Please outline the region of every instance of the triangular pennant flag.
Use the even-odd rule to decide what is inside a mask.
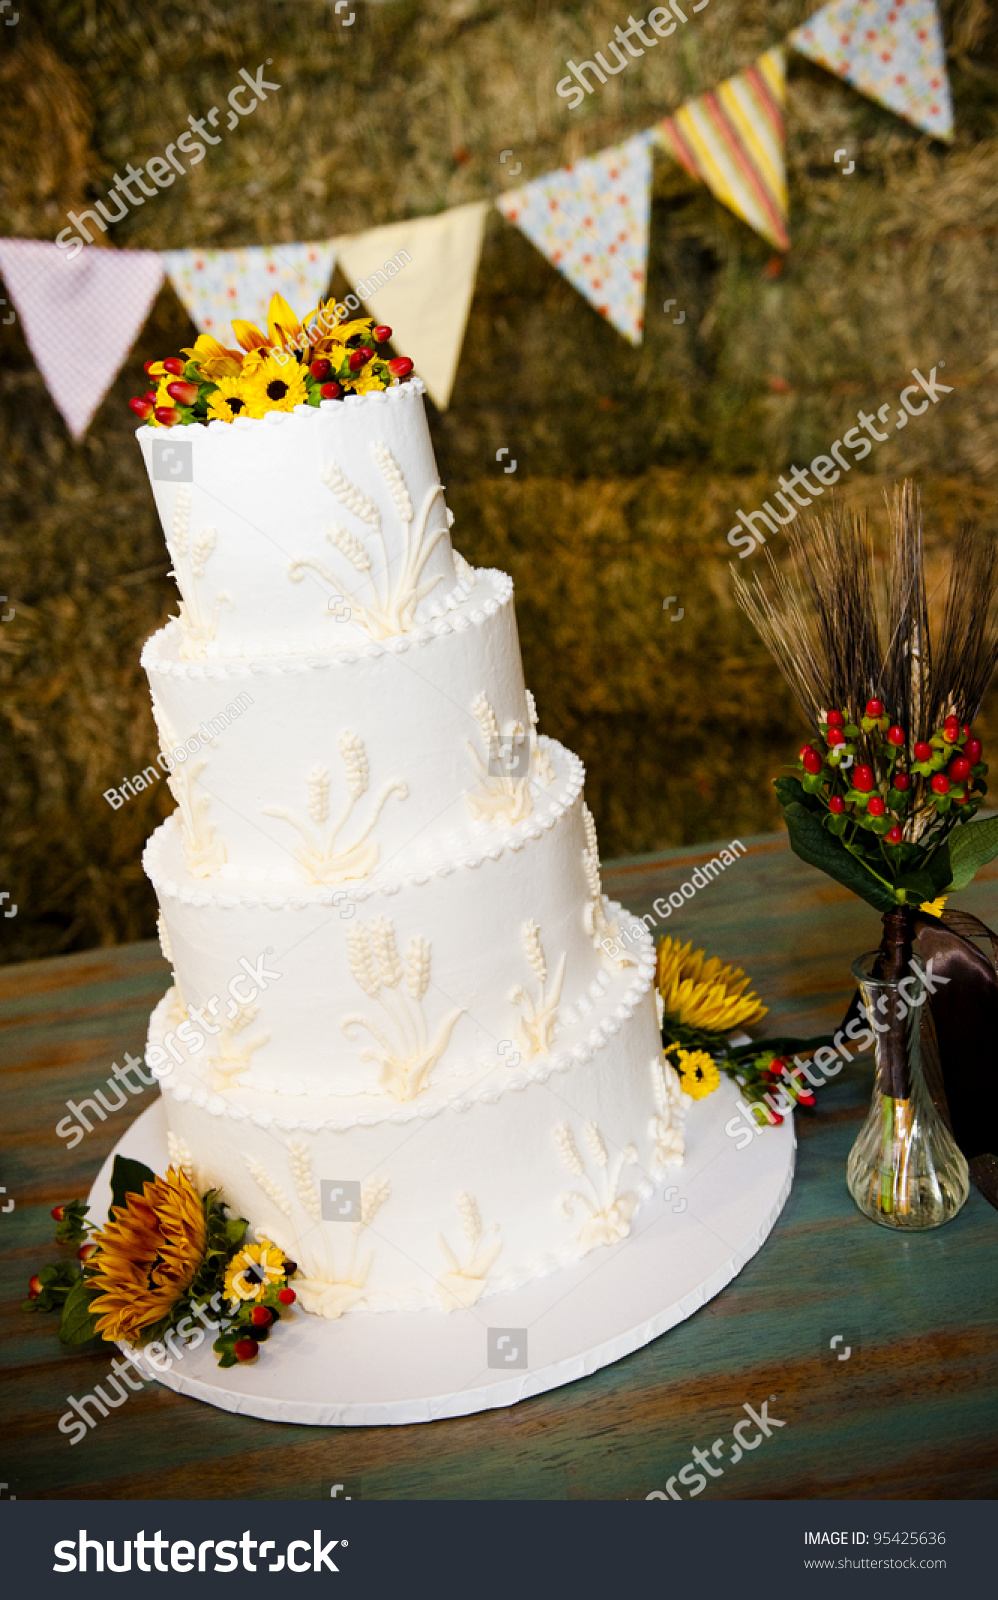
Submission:
[[[942,32],[935,0],[832,0],[789,36],[788,42],[795,50],[850,83],[857,90],[940,139],[949,140],[953,134],[953,113]]]
[[[53,243],[36,240],[0,239],[0,269],[22,327],[25,339],[53,399],[74,439],[80,439],[134,344],[162,282],[163,270],[157,253],[85,247],[71,257]]]
[[[653,134],[646,131],[617,146],[546,175],[500,197],[496,203],[500,210],[529,240],[608,321],[634,345],[641,344],[648,247]]]
[[[444,411],[449,403],[477,275],[487,202],[473,202],[433,216],[381,226],[335,242],[337,260],[352,289],[351,298],[358,299],[379,322],[392,326],[395,350],[411,358],[437,408]]]
[[[779,250],[789,249],[788,208],[784,153],[785,54],[778,46],[762,55],[753,66],[722,82],[716,89],[687,101],[675,115],[662,121],[656,130],[662,144],[694,179],[704,181],[718,199]]]
[[[267,311],[273,293],[279,292],[300,318],[308,314],[327,290],[333,269],[334,245],[329,241],[320,243],[296,243],[228,250],[174,250],[161,252],[161,260],[175,290],[200,332],[211,334],[226,344],[233,344],[232,317],[245,320],[266,331]]]

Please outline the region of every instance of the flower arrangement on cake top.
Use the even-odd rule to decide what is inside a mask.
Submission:
[[[301,323],[283,297],[276,293],[270,302],[266,334],[247,321],[233,319],[232,325],[239,349],[229,348],[205,333],[179,356],[146,362],[144,371],[156,385],[128,402],[135,415],[150,426],[171,427],[179,424],[233,421],[237,416],[261,419],[270,411],[291,411],[297,406],[384,390],[408,379],[414,368],[409,357],[391,357],[384,349],[392,335],[392,328],[368,318],[340,319],[333,300],[318,305]]]
[[[71,1347],[100,1339],[144,1344],[161,1338],[203,1341],[198,1323],[218,1333],[213,1345],[220,1368],[254,1360],[274,1325],[298,1297],[287,1281],[298,1269],[270,1240],[246,1243],[247,1220],[228,1216],[217,1190],[199,1194],[183,1169],[172,1168],[161,1178],[139,1162],[116,1156],[112,1176],[112,1204],[107,1224],[99,1230],[86,1220],[88,1207],[76,1199],[53,1209],[58,1243],[80,1246],[76,1262],[63,1261],[45,1267],[30,1280],[25,1310],[61,1310],[60,1340]]]

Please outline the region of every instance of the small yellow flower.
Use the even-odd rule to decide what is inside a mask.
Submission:
[[[246,1245],[233,1256],[226,1270],[223,1292],[234,1307],[241,1301],[261,1300],[270,1282],[282,1280],[286,1274],[286,1260],[283,1254],[272,1242],[261,1236],[258,1243]]]
[[[241,393],[246,401],[246,414],[259,419],[272,411],[290,412],[297,405],[308,402],[308,392],[300,365],[295,361],[279,361],[268,354],[248,371],[245,362]]]
[[[751,981],[742,969],[723,965],[718,958],[706,958],[704,950],[693,951],[691,941],[681,947],[678,941],[666,936],[658,942],[656,983],[664,1004],[666,1024],[671,1020],[685,1027],[722,1034],[756,1022],[766,1015],[768,1008],[762,1005],[754,993],[745,993]]]
[[[947,896],[943,895],[933,900],[922,903],[919,908],[922,913],[938,918],[942,917],[946,902]]]
[[[242,352],[226,347],[210,335],[200,334],[193,347],[183,348],[182,353],[192,361],[205,381],[217,381],[221,378],[238,377],[242,361]]]
[[[360,395],[382,390],[391,385],[391,379],[387,374],[381,376],[373,370],[373,363],[362,368],[360,372],[350,378],[347,385],[347,391]]]
[[[228,377],[222,376],[217,381],[217,388],[210,397],[208,411],[208,420],[218,420],[230,422],[238,415],[252,415],[247,401],[247,382],[242,376]]]
[[[716,1090],[720,1081],[719,1069],[708,1053],[704,1051],[689,1051],[676,1046],[676,1065],[679,1073],[682,1090],[695,1100],[703,1099]]]

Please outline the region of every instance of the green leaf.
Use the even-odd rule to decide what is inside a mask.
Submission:
[[[800,780],[793,776],[784,776],[775,780],[773,785],[780,805],[784,808],[796,802],[801,802],[805,794]]]
[[[35,1298],[23,1302],[22,1309],[33,1311],[39,1310],[48,1311],[59,1309],[63,1306],[70,1291],[80,1281],[80,1270],[77,1263],[61,1262],[43,1267],[37,1275],[42,1285],[40,1292]]]
[[[907,903],[919,905],[924,901],[930,901],[934,899],[938,891],[935,883],[928,871],[916,871],[904,874],[898,881],[897,887],[905,891]]]
[[[829,835],[817,820],[802,805],[795,803],[784,808],[784,820],[787,826],[792,849],[803,860],[817,867],[881,912],[896,909],[897,900],[845,847]]]
[[[979,869],[998,854],[998,816],[966,825],[950,835],[948,845],[952,876],[948,886],[951,891],[960,890],[970,883]]]
[[[144,1184],[155,1180],[155,1173],[142,1163],[116,1154],[111,1175],[112,1206],[125,1206],[127,1194],[133,1193],[141,1197]]]
[[[63,1203],[63,1220],[56,1225],[55,1238],[58,1243],[80,1244],[87,1238],[88,1228],[85,1221],[89,1207],[81,1201],[76,1199]]]
[[[845,813],[828,813],[822,820],[824,827],[835,836],[842,837],[848,829],[850,820]]]
[[[90,1301],[94,1294],[93,1287],[81,1278],[70,1291],[64,1305],[58,1338],[66,1345],[79,1345],[88,1343],[97,1337],[96,1321],[90,1310]]]

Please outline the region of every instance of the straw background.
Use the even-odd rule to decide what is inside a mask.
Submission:
[[[632,351],[511,226],[492,215],[451,410],[430,420],[460,550],[513,573],[527,680],[537,695],[543,728],[582,754],[605,857],[776,826],[770,782],[798,745],[800,726],[776,671],[731,601],[726,536],[738,507],[758,507],[791,463],[805,465],[856,418],[896,398],[912,367],[936,366],[955,391],[854,468],[844,493],[882,522],[881,489],[905,472],[922,481],[930,546],[940,553],[964,516],[993,526],[998,464],[998,22],[987,0],[946,0],[942,7],[958,131],[951,147],[937,143],[791,55],[787,113],[792,249],[785,263],[665,159],[657,157],[645,345]],[[803,0],[717,0],[571,113],[553,90],[568,58],[587,59],[627,17],[622,3],[352,1],[352,26],[325,0],[201,0],[197,6],[112,0],[43,0],[0,34],[0,231],[53,239],[73,210],[102,197],[125,161],[141,164],[269,57],[280,89],[186,177],[110,230],[109,247],[233,246],[327,237],[489,196],[638,131],[749,62],[815,9]],[[175,605],[162,541],[126,401],[144,387],[140,363],[190,342],[195,331],[168,287],[82,445],[71,444],[15,323],[0,326],[0,583],[17,615],[0,628],[3,823],[0,878],[19,914],[0,921],[7,960],[150,936],[155,904],[138,862],[145,837],[173,805],[163,782],[113,812],[101,793],[153,761],[157,745],[138,651]],[[857,169],[846,178],[832,156],[844,146]],[[498,159],[507,148],[523,166],[515,181]],[[494,458],[504,444],[518,467],[508,476]],[[669,594],[685,609],[678,624],[662,608]]]

